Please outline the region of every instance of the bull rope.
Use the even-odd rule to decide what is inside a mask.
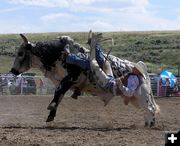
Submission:
[[[110,55],[111,52],[114,45],[114,39],[112,38],[106,38],[102,40],[101,39],[101,43],[103,41],[111,40],[112,45],[111,45],[110,49],[107,54],[105,58],[105,64],[107,60],[109,55]]]

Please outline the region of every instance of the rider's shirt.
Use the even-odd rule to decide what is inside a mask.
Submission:
[[[133,95],[135,91],[139,85],[139,80],[137,76],[138,75],[130,75],[128,78],[128,82],[127,87],[124,86],[122,87],[122,91],[124,95],[129,97],[133,96]]]
[[[130,88],[128,89],[133,91],[138,87],[139,83],[139,80],[137,76],[138,75],[130,75],[128,78],[128,83],[127,88]]]

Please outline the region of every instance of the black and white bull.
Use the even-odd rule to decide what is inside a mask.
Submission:
[[[58,105],[61,101],[65,93],[70,89],[74,90],[78,88],[82,91],[91,93],[91,94],[104,97],[103,100],[107,100],[109,95],[106,91],[104,91],[96,86],[89,76],[90,76],[90,72],[85,72],[78,67],[74,65],[70,65],[65,63],[64,54],[63,55],[64,48],[66,44],[70,44],[70,51],[76,54],[80,52],[85,54],[89,50],[75,43],[71,38],[67,36],[63,36],[59,38],[50,41],[44,42],[30,43],[24,35],[20,34],[23,40],[23,43],[17,51],[17,54],[15,59],[14,64],[10,72],[17,75],[30,69],[31,68],[37,68],[41,70],[47,78],[48,78],[53,82],[56,87],[53,99],[48,107],[50,111],[49,115],[47,119],[47,122],[53,121],[55,116],[56,116],[56,112]],[[139,107],[144,110],[145,124],[147,126],[154,126],[155,122],[155,113],[159,112],[159,108],[154,99],[151,89],[149,75],[148,77],[146,66],[142,63],[140,63],[145,73],[146,77],[139,76],[141,84],[136,90],[134,98],[132,98],[131,102],[135,107]],[[126,60],[122,60],[110,54],[108,58],[111,65],[115,77],[119,77],[124,75],[128,69],[132,62]]]

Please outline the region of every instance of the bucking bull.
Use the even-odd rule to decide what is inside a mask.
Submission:
[[[87,92],[93,95],[101,96],[103,101],[109,100],[108,97],[108,93],[97,86],[98,85],[94,82],[90,71],[83,71],[80,67],[71,64],[67,64],[64,57],[64,48],[68,43],[70,46],[70,52],[75,54],[79,54],[83,55],[88,58],[89,54],[89,50],[77,43],[71,38],[68,36],[62,36],[56,39],[44,42],[31,43],[23,34],[19,34],[23,40],[23,42],[17,51],[16,57],[12,68],[10,72],[14,74],[14,75],[18,75],[32,68],[38,68],[43,72],[45,77],[49,78],[54,84],[56,88],[55,90],[54,97],[50,104],[49,103],[48,109],[50,112],[46,121],[47,122],[53,121],[56,114],[56,110],[64,95],[69,89],[73,90],[77,96],[77,88],[79,92],[80,91]],[[150,79],[148,75],[146,66],[143,62],[139,62],[139,65],[143,71],[144,77],[141,75],[138,76],[140,84],[136,90],[134,96],[130,101],[135,107],[142,108],[144,112],[145,126],[151,127],[155,125],[155,121],[156,115],[160,110],[154,99],[151,88]],[[108,59],[112,68],[113,73],[115,77],[120,77],[126,76],[126,74],[131,67],[135,63],[125,60],[121,59],[112,55],[108,55],[107,59]],[[127,79],[124,77],[122,82],[125,84],[127,83]],[[124,98],[125,98],[122,93],[119,95]]]

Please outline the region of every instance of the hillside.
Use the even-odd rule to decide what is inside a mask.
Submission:
[[[164,32],[109,32],[103,33],[103,37],[113,37],[114,39],[115,45],[114,45],[111,53],[121,58],[136,62],[140,60],[144,61],[148,66],[150,72],[154,72],[158,73],[164,69],[170,69],[177,74],[177,69],[180,64],[180,31],[166,31]],[[18,34],[8,34],[6,35],[0,35],[0,57],[1,61],[0,63],[1,67],[0,68],[0,72],[7,72],[12,64],[13,60],[12,56],[15,56],[15,51],[19,46],[22,41]],[[70,36],[77,42],[87,47],[86,43],[87,39],[87,32],[82,32],[78,33],[56,33],[26,34],[30,42],[44,41],[52,39],[62,35],[66,35]],[[111,42],[103,42],[103,46],[107,52],[111,46]],[[7,66],[3,67],[5,63]]]

